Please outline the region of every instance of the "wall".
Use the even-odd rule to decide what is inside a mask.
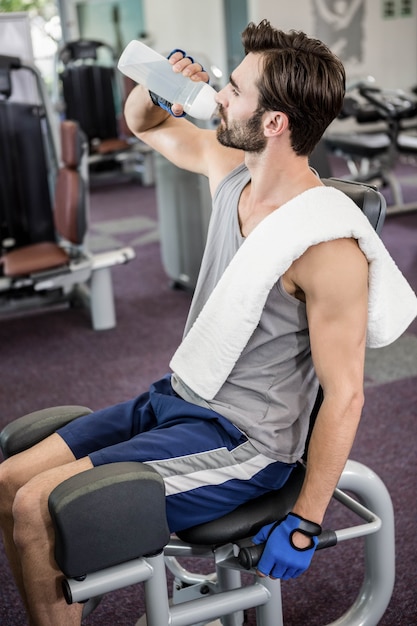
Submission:
[[[417,0],[411,0],[413,16],[409,17],[399,17],[401,1],[395,0],[394,4],[397,9],[397,16],[390,19],[382,18],[383,0],[363,0],[364,13],[363,20],[363,59],[360,63],[344,62],[349,80],[371,75],[376,79],[376,83],[382,87],[407,89],[417,84]],[[298,0],[292,3],[284,0],[249,0],[249,18],[256,22],[266,17],[274,25],[285,30],[291,29],[302,30],[313,36],[317,36],[315,20],[317,0]],[[356,0],[346,0],[346,4],[354,5]],[[328,0],[326,5],[332,5]]]
[[[363,3],[362,31],[360,37],[362,44],[362,58],[360,62],[345,62],[349,81],[369,75],[374,76],[378,85],[388,88],[401,88],[406,89],[417,85],[417,0],[410,0],[413,13],[411,17],[397,17],[385,20],[382,16],[382,6],[387,3],[383,0],[312,0],[247,0],[249,20],[257,22],[264,18],[268,19],[276,26],[285,30],[292,29],[303,30],[313,36],[318,36],[316,21],[318,4],[326,6],[339,5],[356,6]],[[152,45],[162,53],[177,47],[182,47],[198,56],[202,54],[213,63],[220,67],[227,77],[227,64],[224,21],[223,0],[177,0],[173,2],[165,0],[142,0],[147,28],[152,38]],[[65,5],[70,23],[73,16],[70,5],[77,0],[58,0],[61,5]],[[398,8],[403,4],[402,0],[393,0],[392,4]]]
[[[382,17],[383,0],[363,0],[363,15],[362,32],[363,56],[360,62],[344,62],[350,82],[372,74],[378,85],[388,88],[400,88],[407,89],[417,84],[417,0],[412,0],[413,13],[412,17],[396,17],[388,20]],[[180,0],[169,2],[165,0],[144,0],[145,10],[145,19],[158,47],[167,50],[177,46],[183,46],[196,51],[203,51],[226,72],[222,0]],[[303,30],[313,36],[317,36],[316,29],[317,0],[298,0],[292,3],[285,0],[248,0],[248,11],[249,19],[257,22],[264,18],[268,19],[276,26],[285,30],[292,29]],[[346,0],[347,4],[354,5],[356,0]],[[401,5],[400,1],[396,0],[396,6]]]
[[[159,52],[164,53],[179,47],[194,55],[205,64],[207,59],[220,68],[226,74],[226,50],[223,5],[223,0],[177,0],[173,3],[166,0],[143,0],[145,19],[153,47]]]

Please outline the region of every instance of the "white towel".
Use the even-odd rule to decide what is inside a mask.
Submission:
[[[231,371],[259,322],[268,294],[281,275],[312,245],[329,240],[350,237],[356,239],[369,262],[369,308],[367,342],[368,347],[383,347],[399,337],[417,315],[417,298],[365,216],[352,200],[334,187],[314,187],[297,196],[263,219],[247,238],[231,261],[194,324],[172,358],[170,367],[195,393],[207,400],[214,398]]]

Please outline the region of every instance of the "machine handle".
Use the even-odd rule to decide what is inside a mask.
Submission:
[[[241,548],[238,555],[238,560],[241,566],[248,570],[252,568],[256,567],[262,555],[265,543],[244,547]],[[335,531],[331,530],[325,530],[318,536],[318,543],[316,547],[316,550],[322,549],[333,546],[337,544],[337,537]]]

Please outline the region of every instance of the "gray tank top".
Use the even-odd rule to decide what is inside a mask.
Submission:
[[[176,392],[186,400],[212,409],[227,418],[248,437],[251,442],[261,453],[283,462],[291,463],[302,457],[309,419],[317,395],[318,385],[312,362],[305,305],[287,293],[280,278],[270,292],[259,323],[228,378],[213,400],[208,402],[198,396],[182,382],[174,372],[171,381]],[[213,197],[213,210],[208,233],[206,247],[184,334],[188,332],[228,264],[244,240],[241,234],[238,219],[238,202],[242,191],[251,178],[245,165],[241,165],[222,180]]]

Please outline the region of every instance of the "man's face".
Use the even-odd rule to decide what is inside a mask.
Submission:
[[[219,112],[221,120],[217,130],[217,137],[220,143],[225,146],[243,150],[247,152],[260,152],[264,149],[266,142],[262,127],[263,111],[258,108],[258,91],[256,84],[259,73],[259,55],[249,54],[231,75],[229,84],[218,94]]]
[[[266,144],[266,139],[262,130],[262,126],[263,110],[256,111],[253,116],[245,121],[239,121],[235,120],[228,123],[223,111],[220,107],[219,112],[222,119],[223,123],[218,126],[217,131],[217,139],[224,146],[242,150],[246,152],[262,152]]]

